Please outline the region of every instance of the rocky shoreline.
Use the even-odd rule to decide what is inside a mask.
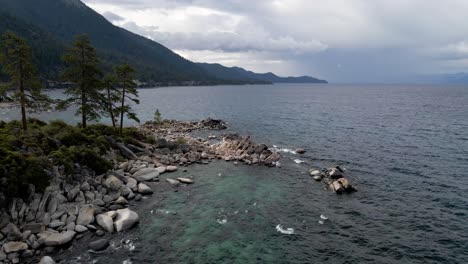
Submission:
[[[159,175],[176,171],[192,164],[208,164],[214,160],[222,160],[251,165],[259,165],[272,167],[278,165],[280,155],[263,144],[256,144],[248,137],[243,137],[236,134],[210,135],[206,138],[194,137],[191,132],[199,130],[223,130],[227,128],[226,124],[220,120],[209,119],[196,122],[164,121],[160,123],[148,123],[139,127],[142,131],[155,137],[156,144],[140,143],[143,147],[115,142],[112,138],[105,138],[113,148],[106,157],[114,163],[114,169],[102,175],[97,175],[86,167],[76,163],[73,175],[66,175],[63,167],[57,166],[53,167],[53,180],[44,193],[36,193],[34,186],[30,188],[26,199],[11,198],[7,209],[2,209],[0,217],[0,263],[34,263],[40,259],[40,263],[55,263],[48,255],[56,254],[70,247],[76,240],[90,236],[89,250],[98,251],[106,249],[109,245],[109,240],[102,237],[106,234],[122,232],[138,224],[139,220],[138,214],[130,209],[130,201],[140,201],[143,197],[154,193],[148,183],[159,182]],[[165,181],[174,186],[190,184],[194,183],[193,179],[184,177],[173,178],[169,177]],[[117,152],[127,160],[118,160]]]

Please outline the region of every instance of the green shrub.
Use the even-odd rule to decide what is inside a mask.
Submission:
[[[69,174],[73,173],[73,165],[76,163],[86,166],[91,169],[95,171],[98,175],[106,172],[112,168],[112,163],[107,160],[101,156],[98,152],[92,148],[83,146],[74,146],[68,147],[62,146],[59,150],[52,152],[49,156],[53,161],[54,164],[59,165],[65,165],[65,172]]]
[[[12,197],[25,194],[29,183],[33,184],[40,191],[49,185],[49,178],[46,171],[50,171],[53,165],[64,165],[66,174],[72,174],[75,162],[85,166],[100,174],[104,173],[112,168],[112,163],[102,157],[112,148],[105,136],[111,137],[117,141],[142,147],[141,142],[155,143],[154,137],[149,136],[132,127],[124,128],[122,135],[113,127],[100,124],[91,125],[84,129],[77,126],[71,126],[60,120],[52,121],[48,124],[38,119],[29,118],[29,131],[23,134],[21,122],[17,121],[5,122],[0,120],[0,178],[6,178],[8,182],[8,194]],[[180,145],[186,141],[180,141]]]
[[[182,137],[178,137],[175,142],[177,146],[179,146],[183,144],[187,144],[187,143],[186,139]]]
[[[40,157],[23,155],[17,152],[9,151],[3,148],[0,148],[0,155],[3,159],[0,159],[0,178],[6,178],[8,183],[7,188],[7,192],[9,196],[17,196],[24,197],[27,193],[28,184],[34,184],[37,190],[42,191],[49,185],[49,178],[45,170],[50,170],[51,165],[46,158]]]
[[[154,135],[152,136],[147,136],[145,141],[148,143],[153,145],[156,144],[156,140],[154,136]]]
[[[72,146],[87,145],[91,143],[92,143],[90,139],[77,128],[72,128],[74,129],[68,129],[62,132],[55,137],[64,145],[69,147]]]
[[[154,117],[153,119],[156,124],[160,124],[162,121],[162,116],[159,110],[160,109],[156,109],[155,114],[154,112]]]
[[[67,125],[64,121],[60,120],[54,120],[56,121],[51,121],[48,125],[42,128],[42,130],[45,134],[50,136],[54,136],[64,131],[65,130],[70,128],[72,126]]]
[[[128,127],[123,130],[122,135],[123,138],[132,138],[140,141],[144,141],[146,139],[146,135],[136,128],[134,127]]]

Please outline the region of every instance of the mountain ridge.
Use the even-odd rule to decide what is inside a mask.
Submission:
[[[79,0],[0,0],[0,5],[3,9],[0,13],[0,32],[22,28],[18,33],[29,41],[38,42],[44,47],[40,49],[32,45],[34,53],[40,52],[43,56],[36,56],[41,72],[47,71],[47,78],[58,78],[60,69],[63,65],[60,60],[61,52],[70,45],[76,35],[84,33],[88,35],[95,46],[101,59],[104,70],[110,70],[116,64],[127,62],[135,66],[139,73],[138,78],[146,82],[167,84],[172,83],[180,83],[190,81],[197,84],[261,84],[277,82],[298,81],[294,78],[282,78],[275,75],[271,78],[263,74],[257,74],[240,68],[235,70],[221,65],[215,67],[193,62],[186,59],[159,43],[114,25],[101,15]],[[8,28],[12,23],[5,25],[3,21],[13,21],[18,25],[13,28]],[[308,82],[314,82],[319,79],[309,77]],[[40,34],[39,38],[33,35]]]
[[[255,80],[259,80],[272,83],[328,83],[327,81],[308,76],[292,77],[281,77],[271,72],[265,73],[256,73],[237,66],[233,67],[227,67],[217,63],[196,63],[209,72],[216,72],[220,76],[227,76],[229,75],[234,76],[238,76],[243,78]]]

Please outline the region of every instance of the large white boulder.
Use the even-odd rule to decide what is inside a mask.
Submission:
[[[177,167],[175,166],[167,166],[166,169],[167,172],[173,172],[177,171]]]
[[[75,231],[67,231],[63,233],[54,233],[49,235],[44,241],[44,245],[47,246],[58,246],[66,244],[71,241],[74,237],[76,233]]]
[[[132,227],[139,222],[139,217],[137,213],[127,208],[127,209],[116,210],[117,214],[117,215],[114,222],[114,225],[117,232],[120,232],[124,230],[128,229]]]
[[[176,179],[178,180],[178,181],[182,183],[189,184],[193,184],[194,182],[192,179],[188,178],[181,177]]]
[[[174,179],[168,178],[166,178],[166,181],[170,184],[176,186],[177,186],[181,183],[179,181]]]
[[[157,169],[153,168],[144,168],[138,171],[133,174],[133,178],[137,179],[137,181],[139,181],[138,179],[149,179],[146,181],[149,181],[153,179],[158,176],[159,176],[159,172]]]
[[[156,170],[161,174],[165,173],[166,171],[166,167],[164,166],[159,166],[161,167],[157,167]]]
[[[138,176],[133,176],[135,180],[137,180],[139,182],[147,182],[152,181],[159,176],[159,172],[155,170],[156,171],[154,171],[150,173]]]
[[[52,258],[48,256],[45,256],[40,260],[39,264],[56,264],[56,263]]]
[[[146,184],[140,183],[138,186],[138,191],[139,193],[144,195],[148,195],[153,193],[153,190],[148,186]]]
[[[3,245],[3,250],[6,254],[13,253],[26,250],[28,249],[28,245],[26,243],[22,242],[8,242]]]
[[[104,184],[106,187],[107,188],[113,191],[118,191],[123,184],[121,180],[116,177],[116,176],[111,175],[105,180]]]
[[[137,187],[138,182],[134,178],[128,177],[127,180],[128,180],[126,186],[131,189],[135,187],[136,185]]]
[[[95,209],[92,205],[85,205],[80,209],[76,223],[78,225],[80,225],[85,226],[90,224],[94,221],[94,217]]]
[[[112,233],[114,230],[114,225],[113,220],[111,216],[107,214],[101,214],[96,216],[96,220],[97,224],[103,228],[106,231],[110,233]]]

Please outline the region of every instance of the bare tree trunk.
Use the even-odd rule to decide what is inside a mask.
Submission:
[[[123,129],[123,120],[124,114],[125,98],[125,85],[122,89],[122,98],[121,107],[120,126],[120,133],[122,133]]]
[[[81,79],[82,83],[80,83],[81,95],[81,101],[82,121],[82,128],[86,128],[87,126],[87,109],[86,104],[87,104],[86,100],[86,96],[84,84],[83,84],[85,76],[83,68],[83,65],[85,61],[84,51],[82,47],[81,52],[81,75]]]
[[[86,112],[86,95],[84,90],[82,86],[81,88],[81,93],[82,91],[81,98],[82,104],[81,108],[82,114],[82,127],[85,128],[87,127]]]
[[[111,97],[110,93],[110,89],[108,88],[107,87],[108,99],[109,109],[110,115],[112,122],[114,128],[116,128],[115,116],[114,115],[113,110]]]
[[[28,130],[27,124],[26,111],[26,105],[25,107],[26,102],[25,97],[25,93],[23,79],[23,72],[22,65],[20,62],[20,88],[20,102],[21,108],[22,122],[23,130],[26,131]]]

